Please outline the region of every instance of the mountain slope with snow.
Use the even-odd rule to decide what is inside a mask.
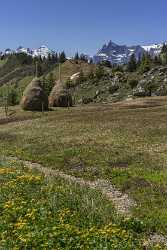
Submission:
[[[37,49],[23,48],[25,47],[20,46],[15,50],[7,49],[3,52],[0,54],[9,55],[14,53],[18,54],[19,53],[24,53],[33,57],[37,57],[48,58],[49,55],[53,55],[56,53],[52,50],[50,49],[45,45],[43,45]]]
[[[156,56],[160,54],[163,46],[163,43],[160,44],[142,45],[129,46],[125,45],[119,45],[111,41],[107,44],[104,44],[100,50],[93,56],[93,59],[94,63],[98,63],[104,61],[109,61],[113,64],[126,64],[129,60],[132,54],[134,54],[137,60],[145,53],[149,53],[152,57]],[[52,50],[45,45],[43,45],[37,49],[25,48],[21,46],[20,46],[15,50],[13,50],[9,48],[5,50],[6,51],[0,53],[2,55],[9,55],[15,53],[24,53],[33,57],[49,58],[49,55],[54,55],[55,51]],[[87,55],[84,56],[90,61],[91,57]]]
[[[160,54],[163,46],[163,42],[162,44],[142,45],[144,46],[137,45],[133,46],[122,45],[119,45],[111,41],[107,44],[103,45],[103,46],[97,53],[93,58],[95,63],[98,63],[102,61],[109,61],[113,64],[124,64],[128,62],[132,54],[134,54],[137,60],[146,52],[150,54],[152,57],[156,56]]]

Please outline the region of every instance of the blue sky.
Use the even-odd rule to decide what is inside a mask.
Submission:
[[[21,45],[27,47],[38,47],[43,44],[45,44],[58,51],[65,50],[69,56],[77,51],[92,54],[107,41],[111,40],[120,44],[143,44],[166,41],[167,39],[167,0],[161,0],[157,1],[151,0],[142,0],[138,1],[132,0],[78,0],[11,0],[1,1],[0,28],[1,35],[0,44],[0,50],[8,47],[15,48]]]

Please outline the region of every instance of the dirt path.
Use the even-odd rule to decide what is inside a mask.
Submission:
[[[26,167],[32,170],[37,170],[43,174],[47,177],[51,176],[60,177],[66,180],[70,183],[76,183],[84,187],[89,187],[93,189],[99,190],[105,197],[113,203],[118,214],[128,217],[132,215],[131,213],[131,209],[137,205],[135,201],[131,199],[128,195],[121,192],[117,189],[109,182],[105,180],[101,179],[99,179],[95,181],[87,181],[82,178],[78,178],[64,173],[58,170],[51,169],[43,166],[42,165],[37,163],[33,163],[29,161],[24,161],[19,159],[15,157],[8,157],[7,160],[14,160],[21,163]],[[150,235],[147,241],[146,247],[146,248],[143,249],[148,249],[147,247],[148,247],[155,244],[163,244],[166,248],[167,246],[167,237],[155,233],[155,234]]]
[[[39,171],[45,175],[46,176],[58,176],[70,182],[71,183],[76,183],[82,186],[86,186],[95,189],[99,190],[108,200],[112,201],[113,204],[118,214],[125,215],[131,215],[131,209],[137,204],[126,194],[124,194],[117,189],[109,182],[105,180],[101,179],[99,179],[95,181],[89,181],[85,180],[82,178],[78,178],[64,173],[58,170],[56,170],[44,167],[40,164],[27,161],[23,161],[18,159],[14,157],[10,157],[9,160],[15,160],[25,164],[23,165],[30,169],[35,169]]]

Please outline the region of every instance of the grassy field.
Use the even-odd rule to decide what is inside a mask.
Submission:
[[[143,229],[139,230],[146,235],[155,232],[167,235],[167,132],[166,128],[167,118],[167,97],[160,98],[151,98],[143,99],[133,102],[126,102],[110,105],[81,106],[69,109],[57,109],[43,114],[20,111],[17,106],[14,120],[4,122],[4,111],[0,110],[0,116],[3,117],[3,124],[0,125],[0,153],[4,156],[15,156],[22,159],[38,162],[49,168],[58,169],[76,177],[82,177],[89,180],[102,179],[106,179],[124,192],[128,193],[137,203],[132,212],[132,216],[142,222]],[[89,230],[89,226],[97,227],[95,231],[98,232],[97,228],[113,223],[122,230],[122,218],[118,218],[114,215],[112,205],[100,196],[98,192],[95,194],[89,190],[84,190],[78,187],[70,187],[61,180],[44,180],[42,176],[39,184],[32,184],[32,188],[37,188],[41,192],[35,192],[29,187],[20,184],[16,185],[16,192],[23,193],[27,201],[36,195],[35,199],[39,200],[38,210],[43,207],[43,201],[47,206],[51,195],[59,193],[58,203],[65,199],[64,203],[57,207],[53,204],[54,216],[58,216],[58,211],[62,209],[72,209],[71,213],[75,212],[75,197],[81,196],[77,206],[77,216],[74,220],[69,222],[72,227],[79,227],[79,230]],[[116,239],[112,242],[106,243],[109,240],[103,242],[102,238],[97,238],[97,244],[105,244],[100,248],[91,248],[94,249],[142,249],[140,244],[133,239],[141,236],[134,236],[138,227],[135,223],[130,223],[130,229],[125,230],[128,235],[132,234],[131,240],[128,245],[122,244],[126,248],[120,248]],[[6,181],[13,178],[17,180],[17,176],[27,174],[25,169],[20,170],[19,166],[15,166],[15,172],[9,173],[4,177]],[[86,209],[87,205],[86,200],[90,200],[93,196],[97,197],[95,209]],[[54,191],[47,191],[48,196],[46,200],[46,193],[41,193],[42,188],[46,185],[51,185]],[[38,231],[41,222],[44,231],[46,220],[38,223],[35,230]],[[67,189],[64,199],[60,187]],[[7,202],[8,195],[4,194],[2,198],[3,202]],[[4,189],[2,193],[8,192],[9,186],[4,185]],[[13,192],[9,192],[9,199],[14,200]],[[66,241],[69,235],[65,236],[65,246],[70,249]],[[17,237],[13,236],[12,240],[18,244]],[[47,229],[49,230],[46,235],[52,235],[52,229]],[[90,249],[91,240],[89,241],[86,249]],[[104,245],[106,244],[115,244],[116,248],[111,248],[112,245]],[[46,212],[42,210],[41,211],[46,217]],[[1,225],[0,230],[6,230]],[[75,239],[73,244],[77,244],[77,239]],[[44,195],[44,201],[40,196]],[[9,236],[8,240],[10,244],[11,240]],[[29,242],[33,242],[31,236]],[[56,247],[61,249],[62,245]],[[3,245],[10,247],[14,245]],[[26,192],[30,189],[33,192]],[[102,198],[105,202],[100,202]],[[2,183],[5,183],[2,177]],[[51,238],[51,244],[54,244]],[[43,242],[39,244],[44,244],[47,242]]]
[[[136,221],[128,220],[129,225],[127,228],[127,221],[118,218],[111,203],[106,200],[99,192],[86,188],[82,188],[78,185],[72,185],[64,181],[60,178],[51,178],[47,179],[36,172],[29,171],[16,161],[5,162],[4,160],[1,160],[0,166],[0,179],[1,183],[0,190],[0,219],[1,223],[0,228],[0,249],[57,249],[121,249],[141,249],[141,235],[133,229],[133,224]]]

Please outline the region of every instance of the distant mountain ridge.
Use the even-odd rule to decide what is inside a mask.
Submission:
[[[160,54],[164,43],[159,44],[143,45],[144,46],[139,45],[131,46],[123,45],[119,45],[111,41],[110,40],[108,44],[104,44],[102,47],[93,58],[94,63],[98,63],[104,61],[109,61],[114,64],[126,64],[129,60],[132,54],[134,54],[137,60],[146,52],[150,54],[152,57],[156,56]]]
[[[103,45],[102,47],[93,57],[93,62],[96,64],[103,61],[109,61],[113,64],[127,64],[132,54],[134,54],[137,60],[146,52],[150,54],[152,57],[156,56],[160,54],[164,43],[166,44],[166,42],[157,44],[143,45],[137,45],[131,46],[123,45],[119,45],[115,43],[110,40],[108,43]],[[0,56],[5,55],[24,53],[33,57],[49,58],[49,55],[55,55],[56,52],[45,45],[43,45],[40,47],[35,49],[27,48],[20,46],[15,50],[13,50],[9,48],[4,51],[5,52],[0,52]],[[92,58],[89,55],[84,55],[88,60],[89,62]],[[70,58],[72,57],[68,58],[66,59],[72,59]]]
[[[1,52],[1,55],[9,55],[14,53],[18,54],[20,53],[24,53],[33,57],[39,57],[41,56],[42,58],[46,58],[50,55],[56,54],[54,53],[56,52],[50,49],[45,45],[42,45],[42,46],[36,49],[26,48],[25,48],[21,46],[20,46],[15,50],[9,49],[9,48],[7,49],[3,52]]]

